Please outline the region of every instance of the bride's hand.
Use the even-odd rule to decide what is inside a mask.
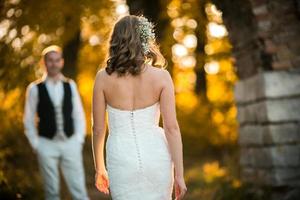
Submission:
[[[102,171],[97,171],[95,175],[95,185],[97,189],[101,192],[106,193],[104,194],[109,194],[109,182],[108,175],[106,170],[100,170]]]
[[[183,199],[184,196],[187,190],[187,188],[183,177],[176,177],[175,175],[175,200],[179,200]]]

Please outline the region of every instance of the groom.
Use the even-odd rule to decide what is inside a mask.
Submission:
[[[30,144],[37,156],[40,170],[44,183],[45,199],[50,200],[60,200],[60,184],[59,167],[61,170],[73,200],[89,200],[85,185],[85,179],[82,155],[82,147],[84,142],[86,126],[84,112],[76,84],[73,80],[64,77],[61,71],[64,65],[64,61],[61,48],[57,46],[53,45],[44,49],[42,53],[42,57],[46,72],[41,79],[31,83],[27,88],[24,117],[24,124],[25,132]]]

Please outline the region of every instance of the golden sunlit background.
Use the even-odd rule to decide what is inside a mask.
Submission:
[[[63,47],[65,60],[64,74],[76,81],[84,104],[87,122],[88,135],[85,143],[84,154],[87,185],[91,199],[110,199],[94,189],[94,170],[92,160],[90,137],[91,95],[95,75],[98,69],[105,66],[108,37],[113,24],[120,17],[130,13],[143,14],[157,25],[156,31],[161,50],[168,61],[168,69],[172,75],[176,92],[177,113],[183,138],[185,174],[188,189],[187,200],[212,199],[245,199],[249,185],[244,185],[239,178],[237,135],[238,124],[236,119],[237,111],[234,101],[233,87],[237,80],[236,72],[232,55],[232,46],[228,38],[228,31],[224,24],[221,11],[210,0],[200,1],[193,0],[143,1],[103,0],[98,1],[88,0],[46,0],[42,1],[34,0],[25,1],[19,0],[5,0],[0,3],[1,14],[0,21],[0,100],[1,104],[0,111],[1,130],[0,137],[0,195],[8,199],[42,199],[43,191],[36,159],[24,135],[22,120],[24,104],[25,90],[28,84],[41,76],[42,68],[40,60],[42,49],[51,44],[56,44]],[[63,199],[69,199],[69,194],[64,183],[62,191]],[[159,8],[155,10],[155,2]],[[261,199],[252,195],[253,199]]]

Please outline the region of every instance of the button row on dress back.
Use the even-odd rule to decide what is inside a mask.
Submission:
[[[138,145],[137,138],[135,131],[134,118],[134,113],[135,112],[131,111],[131,116],[132,128],[134,137],[137,150],[138,160],[139,164],[139,168],[142,172],[142,165],[140,153]],[[157,187],[156,186],[156,183],[153,182],[152,179],[151,179],[147,176],[145,176],[146,180],[154,186],[155,186],[154,188],[153,186],[154,190],[153,192],[158,192],[159,188]]]
[[[138,145],[137,138],[135,131],[134,121],[133,117],[135,116],[133,116],[134,112],[132,110],[131,112],[131,118],[132,126],[133,134],[135,142],[135,144],[137,149],[137,153],[139,165],[139,169],[142,169],[142,166],[140,153]]]

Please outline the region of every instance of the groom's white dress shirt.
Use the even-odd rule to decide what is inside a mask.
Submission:
[[[39,137],[37,127],[37,115],[38,93],[38,89],[36,83],[32,82],[27,88],[26,94],[26,98],[24,118],[25,133],[32,147],[35,149],[37,148],[39,141]],[[55,109],[56,121],[57,127],[57,131],[53,139],[59,141],[63,141],[67,139],[67,137],[63,129],[64,126],[63,121],[63,114],[62,109],[64,92],[63,81],[64,76],[62,74],[60,79],[56,82],[52,79],[46,75],[42,77],[42,81],[45,81],[45,85]],[[72,97],[73,109],[72,113],[74,125],[74,135],[80,143],[83,143],[85,138],[86,126],[85,116],[80,96],[78,92],[76,83],[71,79],[70,84],[72,93]]]

